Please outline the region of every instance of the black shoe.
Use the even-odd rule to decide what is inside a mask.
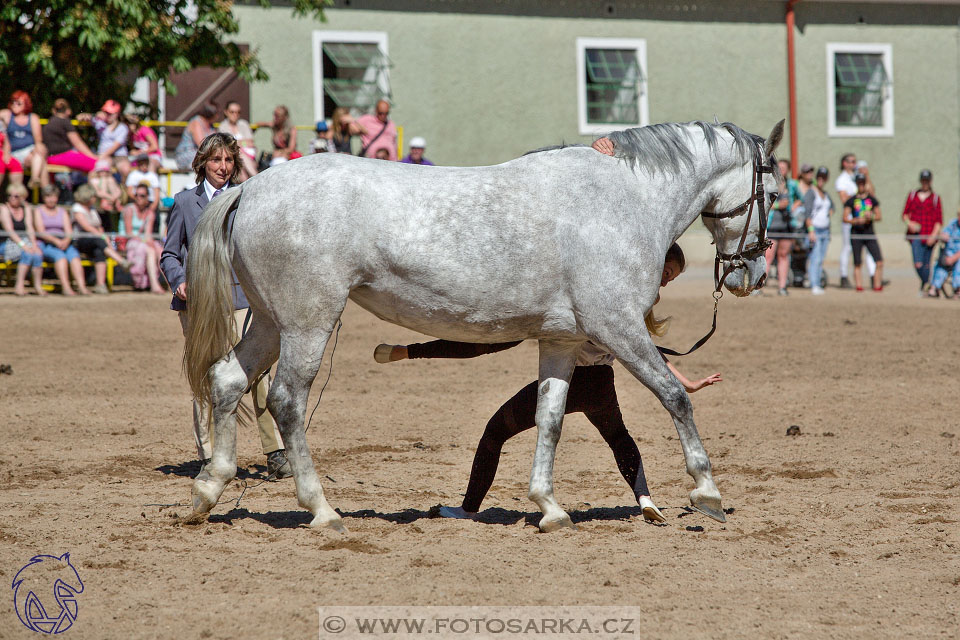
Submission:
[[[841,279],[839,287],[843,289],[847,289],[852,288],[852,286],[848,278],[846,277],[841,277]]]
[[[277,479],[281,479],[293,476],[293,473],[290,464],[285,455],[285,450],[281,449],[267,454],[267,473]]]

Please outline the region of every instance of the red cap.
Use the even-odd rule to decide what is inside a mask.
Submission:
[[[107,113],[115,114],[119,113],[122,109],[121,105],[116,101],[111,99],[106,101],[101,108],[101,110]]]

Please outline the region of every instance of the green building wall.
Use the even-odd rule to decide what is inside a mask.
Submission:
[[[348,9],[341,0],[323,22],[293,18],[288,8],[235,7],[241,27],[237,39],[256,48],[272,80],[251,87],[252,119],[268,120],[275,104],[287,104],[297,124],[312,124],[314,114],[312,33],[316,30],[387,32],[394,120],[404,128],[405,140],[418,135],[427,138],[426,156],[441,165],[476,165],[501,163],[534,148],[556,143],[589,143],[594,136],[579,135],[577,114],[576,47],[577,37],[622,37],[646,39],[650,123],[720,118],[765,136],[779,119],[788,117],[785,4],[768,0],[700,3],[558,1],[553,3],[512,0],[500,2],[354,0]],[[886,217],[879,230],[891,234],[903,229],[899,216],[906,193],[915,186],[921,168],[934,171],[934,187],[943,197],[946,218],[952,217],[958,202],[958,151],[960,147],[960,34],[958,5],[936,6],[859,3],[803,2],[797,5],[796,51],[799,161],[828,167],[835,177],[841,155],[849,151],[868,161]],[[892,44],[894,72],[894,136],[875,138],[828,137],[827,132],[827,43],[831,42]],[[269,146],[269,132],[261,131],[256,142],[262,149]],[[300,132],[300,149],[305,151],[312,133]],[[778,155],[789,156],[787,137]]]

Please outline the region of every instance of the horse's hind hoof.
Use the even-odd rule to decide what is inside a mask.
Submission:
[[[565,528],[577,529],[568,514],[562,513],[561,515],[551,516],[542,518],[539,524],[539,528],[542,533],[550,533]]]
[[[657,524],[661,524],[666,523],[666,519],[649,497],[644,496],[640,500],[640,505],[642,509],[642,515],[645,521]]]
[[[333,518],[323,518],[318,515],[311,521],[310,526],[315,529],[327,528],[341,534],[346,534],[350,532],[343,523],[343,519],[339,517]]]
[[[722,523],[726,522],[721,500],[719,494],[713,495],[706,495],[696,488],[690,495],[690,500],[692,508],[717,521]]]

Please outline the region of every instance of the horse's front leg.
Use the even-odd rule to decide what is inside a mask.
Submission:
[[[540,340],[539,381],[537,405],[535,418],[538,431],[535,455],[531,473],[528,496],[540,509],[544,515],[539,524],[541,531],[548,532],[573,525],[569,516],[559,505],[554,496],[553,473],[556,447],[560,437],[569,384],[580,348],[580,343],[559,343]]]
[[[693,507],[710,517],[721,522],[725,521],[720,495],[712,476],[711,464],[702,443],[693,418],[693,408],[689,396],[683,386],[669,370],[647,331],[641,326],[636,330],[632,329],[625,334],[606,331],[603,336],[597,336],[618,358],[628,371],[656,395],[673,419],[680,440],[686,463],[686,469],[696,483],[696,487],[690,494],[690,501]]]

